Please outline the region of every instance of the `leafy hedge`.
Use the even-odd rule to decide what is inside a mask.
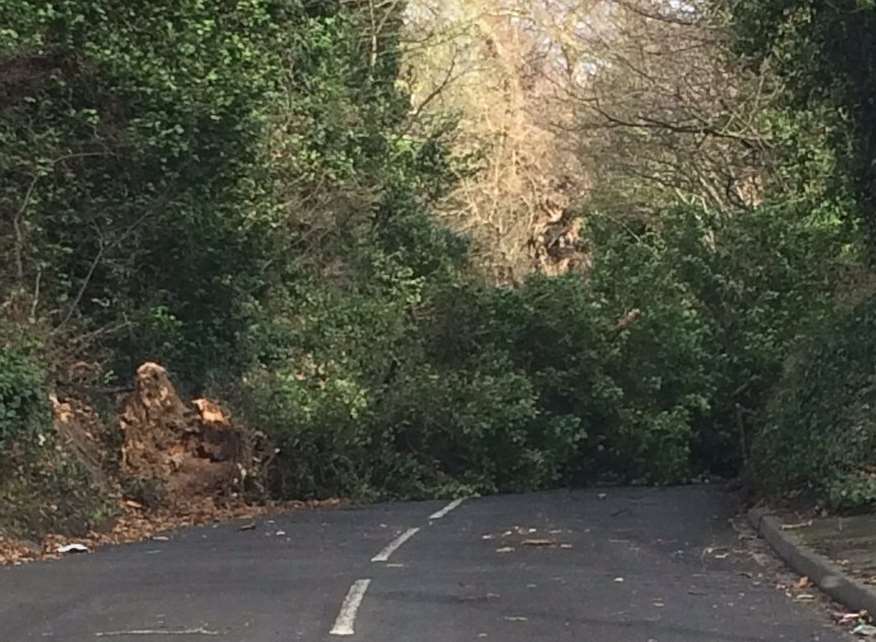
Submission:
[[[773,493],[804,492],[835,508],[859,508],[876,503],[876,418],[873,411],[876,399],[876,299],[870,299],[808,339],[789,365],[763,431],[755,445],[753,467],[756,477],[764,489]]]

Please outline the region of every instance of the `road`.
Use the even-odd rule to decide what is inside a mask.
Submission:
[[[729,520],[736,509],[731,494],[707,486],[670,489],[608,489],[472,499],[447,506],[445,502],[406,503],[320,511],[300,511],[258,522],[253,530],[240,530],[240,523],[172,532],[167,539],[111,548],[54,562],[0,568],[0,641],[131,642],[214,640],[218,642],[329,642],[347,639],[366,642],[572,642],[643,642],[844,641],[845,634],[830,627],[817,608],[794,602],[757,574],[761,570],[739,545]]]

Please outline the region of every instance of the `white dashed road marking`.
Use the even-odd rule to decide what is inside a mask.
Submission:
[[[358,610],[362,602],[366,592],[371,582],[371,579],[362,579],[357,581],[352,585],[343,602],[338,616],[333,627],[330,632],[331,635],[340,636],[351,636],[355,634],[354,625]]]
[[[381,562],[387,562],[392,554],[408,540],[419,532],[420,528],[411,528],[403,533],[389,544],[374,557],[370,561],[374,563]]]
[[[452,511],[460,506],[465,500],[465,498],[461,498],[453,501],[446,506],[442,509],[430,515],[429,520],[437,520],[442,518]]]
[[[343,602],[338,616],[329,634],[336,636],[351,636],[355,634],[354,626],[356,617],[370,583],[371,579],[362,579],[357,581],[351,586]],[[384,563],[407,541],[419,532],[421,528],[410,528],[397,537],[375,556],[371,559],[371,563]],[[429,516],[430,521],[441,519],[461,505],[466,498],[461,498],[453,501],[443,508]]]

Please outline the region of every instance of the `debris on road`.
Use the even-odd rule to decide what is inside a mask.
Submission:
[[[218,631],[209,630],[203,627],[177,630],[157,629],[146,629],[104,632],[95,633],[95,637],[101,638],[110,637],[145,636],[190,636],[194,635],[215,636],[219,635]]]
[[[834,611],[832,615],[834,622],[856,636],[866,638],[876,638],[876,626],[874,626],[870,615],[866,610],[849,612],[841,611]]]
[[[797,530],[807,528],[813,525],[813,520],[809,520],[804,522],[792,524],[782,524],[780,528],[783,530]]]
[[[56,552],[60,554],[72,554],[85,553],[89,552],[89,548],[81,544],[75,543],[64,545],[57,547]]]
[[[813,584],[811,580],[807,577],[804,576],[797,582],[796,587],[801,590],[811,588]]]
[[[717,560],[722,560],[726,559],[730,557],[731,553],[727,548],[721,547],[708,547],[703,550],[702,558],[704,559],[709,556]]]
[[[866,623],[867,614],[866,611],[854,612],[847,613],[839,611],[833,613],[834,620],[839,624],[844,625]]]
[[[534,548],[557,548],[565,550],[569,550],[573,548],[572,544],[558,542],[554,540],[546,539],[526,539],[521,542],[522,547],[523,546]]]
[[[855,635],[862,637],[872,638],[876,638],[876,626],[871,625],[867,624],[861,624],[851,631]]]
[[[501,532],[481,534],[481,540],[488,541],[500,539],[505,546],[497,548],[497,552],[504,553],[511,552],[518,547],[552,549],[572,549],[573,545],[559,541],[556,537],[535,537],[534,534],[538,533],[539,529],[531,527],[524,527],[517,525],[510,529]],[[569,530],[554,529],[547,532],[553,535],[557,535],[573,532]]]

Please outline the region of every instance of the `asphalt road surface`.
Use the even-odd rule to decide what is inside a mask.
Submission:
[[[253,530],[239,530],[240,523],[168,533],[168,538],[99,551],[54,562],[0,568],[0,641],[127,642],[191,641],[244,642],[328,642],[346,639],[367,642],[642,642],[845,641],[845,634],[831,627],[817,608],[790,600],[768,580],[758,579],[759,567],[742,548],[728,520],[736,509],[731,495],[708,486],[671,489],[613,489],[471,499],[461,503],[427,502],[293,513],[258,522]]]

